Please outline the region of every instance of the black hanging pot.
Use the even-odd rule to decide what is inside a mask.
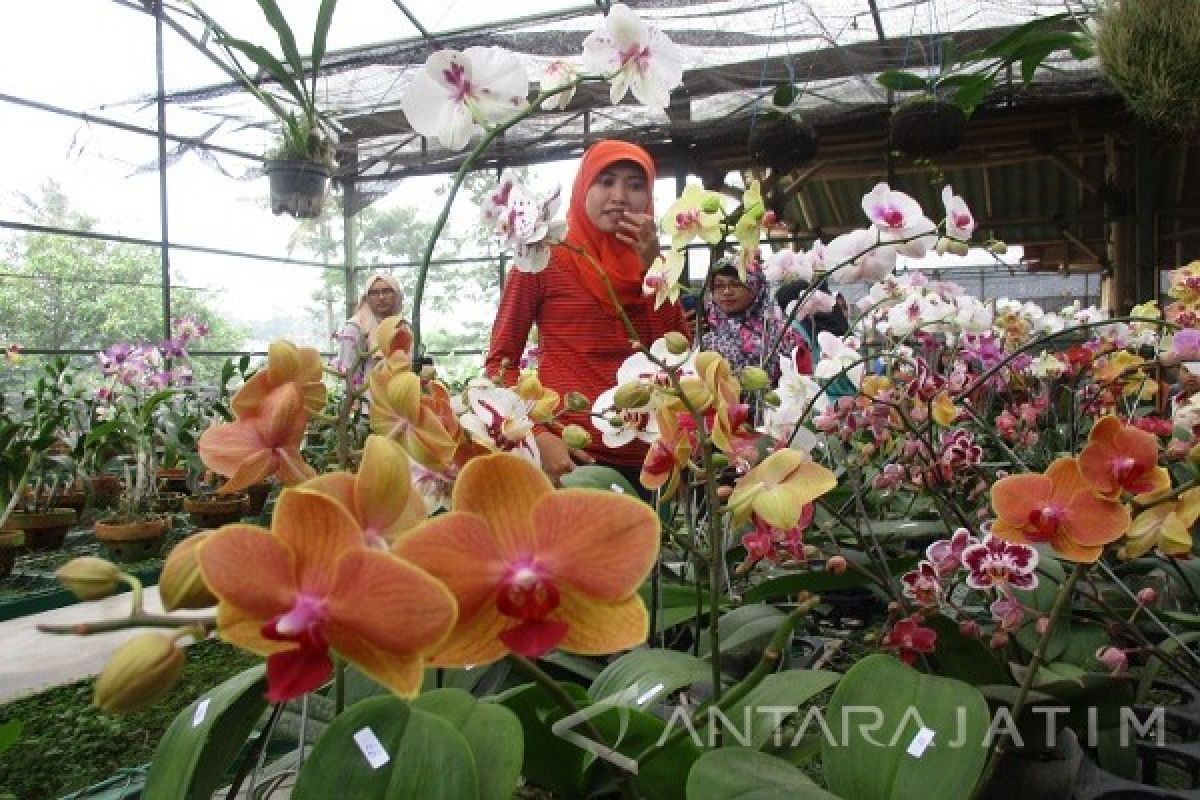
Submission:
[[[912,156],[923,157],[938,155],[954,151],[960,143],[966,126],[966,116],[960,106],[942,101],[930,100],[911,103],[898,107],[893,113],[891,124],[892,142],[894,147]]]
[[[273,213],[277,215],[286,212],[299,219],[315,218],[320,215],[328,193],[331,175],[330,166],[310,161],[268,159],[265,163],[265,171],[270,181],[271,207]]]
[[[751,162],[778,172],[786,172],[804,165],[816,155],[818,144],[815,128],[809,123],[783,114],[770,113],[759,118],[750,136],[749,145]]]

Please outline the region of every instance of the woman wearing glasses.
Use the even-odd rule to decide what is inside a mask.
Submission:
[[[349,318],[337,336],[339,341],[338,358],[335,367],[344,372],[354,367],[360,360],[360,355],[374,348],[376,344],[373,337],[380,322],[384,319],[402,313],[403,292],[399,283],[393,276],[376,272],[369,280],[353,316]],[[377,363],[378,357],[373,355],[366,363],[360,363],[355,373],[356,382],[360,381],[370,367]]]
[[[757,259],[747,267],[746,281],[742,280],[732,258],[724,258],[710,272],[708,291],[705,296],[705,328],[703,334],[703,349],[718,352],[726,358],[735,374],[747,366],[760,366],[768,372],[772,386],[776,385],[780,377],[779,355],[790,356],[795,351],[797,372],[811,375],[813,367],[810,350],[801,333],[785,327],[783,317],[773,300],[760,263]],[[783,341],[776,350],[776,358],[766,358],[782,333]]]

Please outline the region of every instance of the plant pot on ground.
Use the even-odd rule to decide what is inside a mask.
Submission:
[[[892,145],[910,156],[923,157],[934,156],[954,151],[960,143],[966,126],[966,116],[962,108],[958,105],[929,98],[923,98],[897,107],[893,113],[891,124]]]
[[[6,579],[12,572],[15,566],[17,553],[24,545],[24,534],[20,531],[0,531],[0,580]]]
[[[244,505],[249,498],[246,492],[234,492],[226,494],[205,494],[189,497],[184,500],[183,508],[190,516],[192,523],[197,527],[203,529],[215,528],[238,521],[242,518]]]
[[[75,510],[68,508],[53,508],[40,511],[13,511],[4,526],[3,531],[25,531],[25,545],[28,549],[38,551],[49,551],[61,548],[65,542],[68,531],[75,523],[77,518]]]
[[[116,517],[95,523],[95,537],[102,543],[113,560],[122,563],[134,562],[158,556],[161,552],[163,541],[169,526],[169,518],[165,516],[152,516],[141,518],[126,518]]]
[[[160,491],[157,495],[147,498],[144,504],[145,510],[156,513],[164,513],[177,512],[181,510],[186,496],[183,492],[167,491]]]
[[[182,468],[160,468],[157,472],[158,484],[160,489],[168,493],[173,493],[186,494],[188,491],[187,478],[187,471]]]
[[[262,513],[271,492],[273,488],[273,484],[266,482],[249,486],[246,490],[247,499],[243,508],[243,512],[244,516],[257,516]]]

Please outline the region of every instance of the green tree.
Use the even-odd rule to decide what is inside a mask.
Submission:
[[[158,341],[164,337],[159,248],[37,232],[16,234],[0,251],[0,341],[16,343],[27,349],[100,349],[119,341]],[[210,334],[202,343],[203,349],[240,349],[246,333],[219,317],[205,291],[173,285],[172,314],[176,319],[190,317],[210,326]],[[32,223],[89,232],[95,229],[96,219],[72,208],[58,185],[51,181],[43,186],[39,198],[22,197]]]

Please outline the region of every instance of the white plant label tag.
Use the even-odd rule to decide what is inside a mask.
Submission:
[[[211,701],[211,698],[206,698],[197,705],[192,720],[192,727],[194,728],[202,724],[206,717],[207,711]]]
[[[370,727],[364,727],[355,733],[353,737],[360,750],[372,769],[377,769],[390,761],[390,757]]]
[[[907,749],[907,753],[914,758],[920,758],[931,743],[932,743],[936,732],[923,726],[914,737]]]

